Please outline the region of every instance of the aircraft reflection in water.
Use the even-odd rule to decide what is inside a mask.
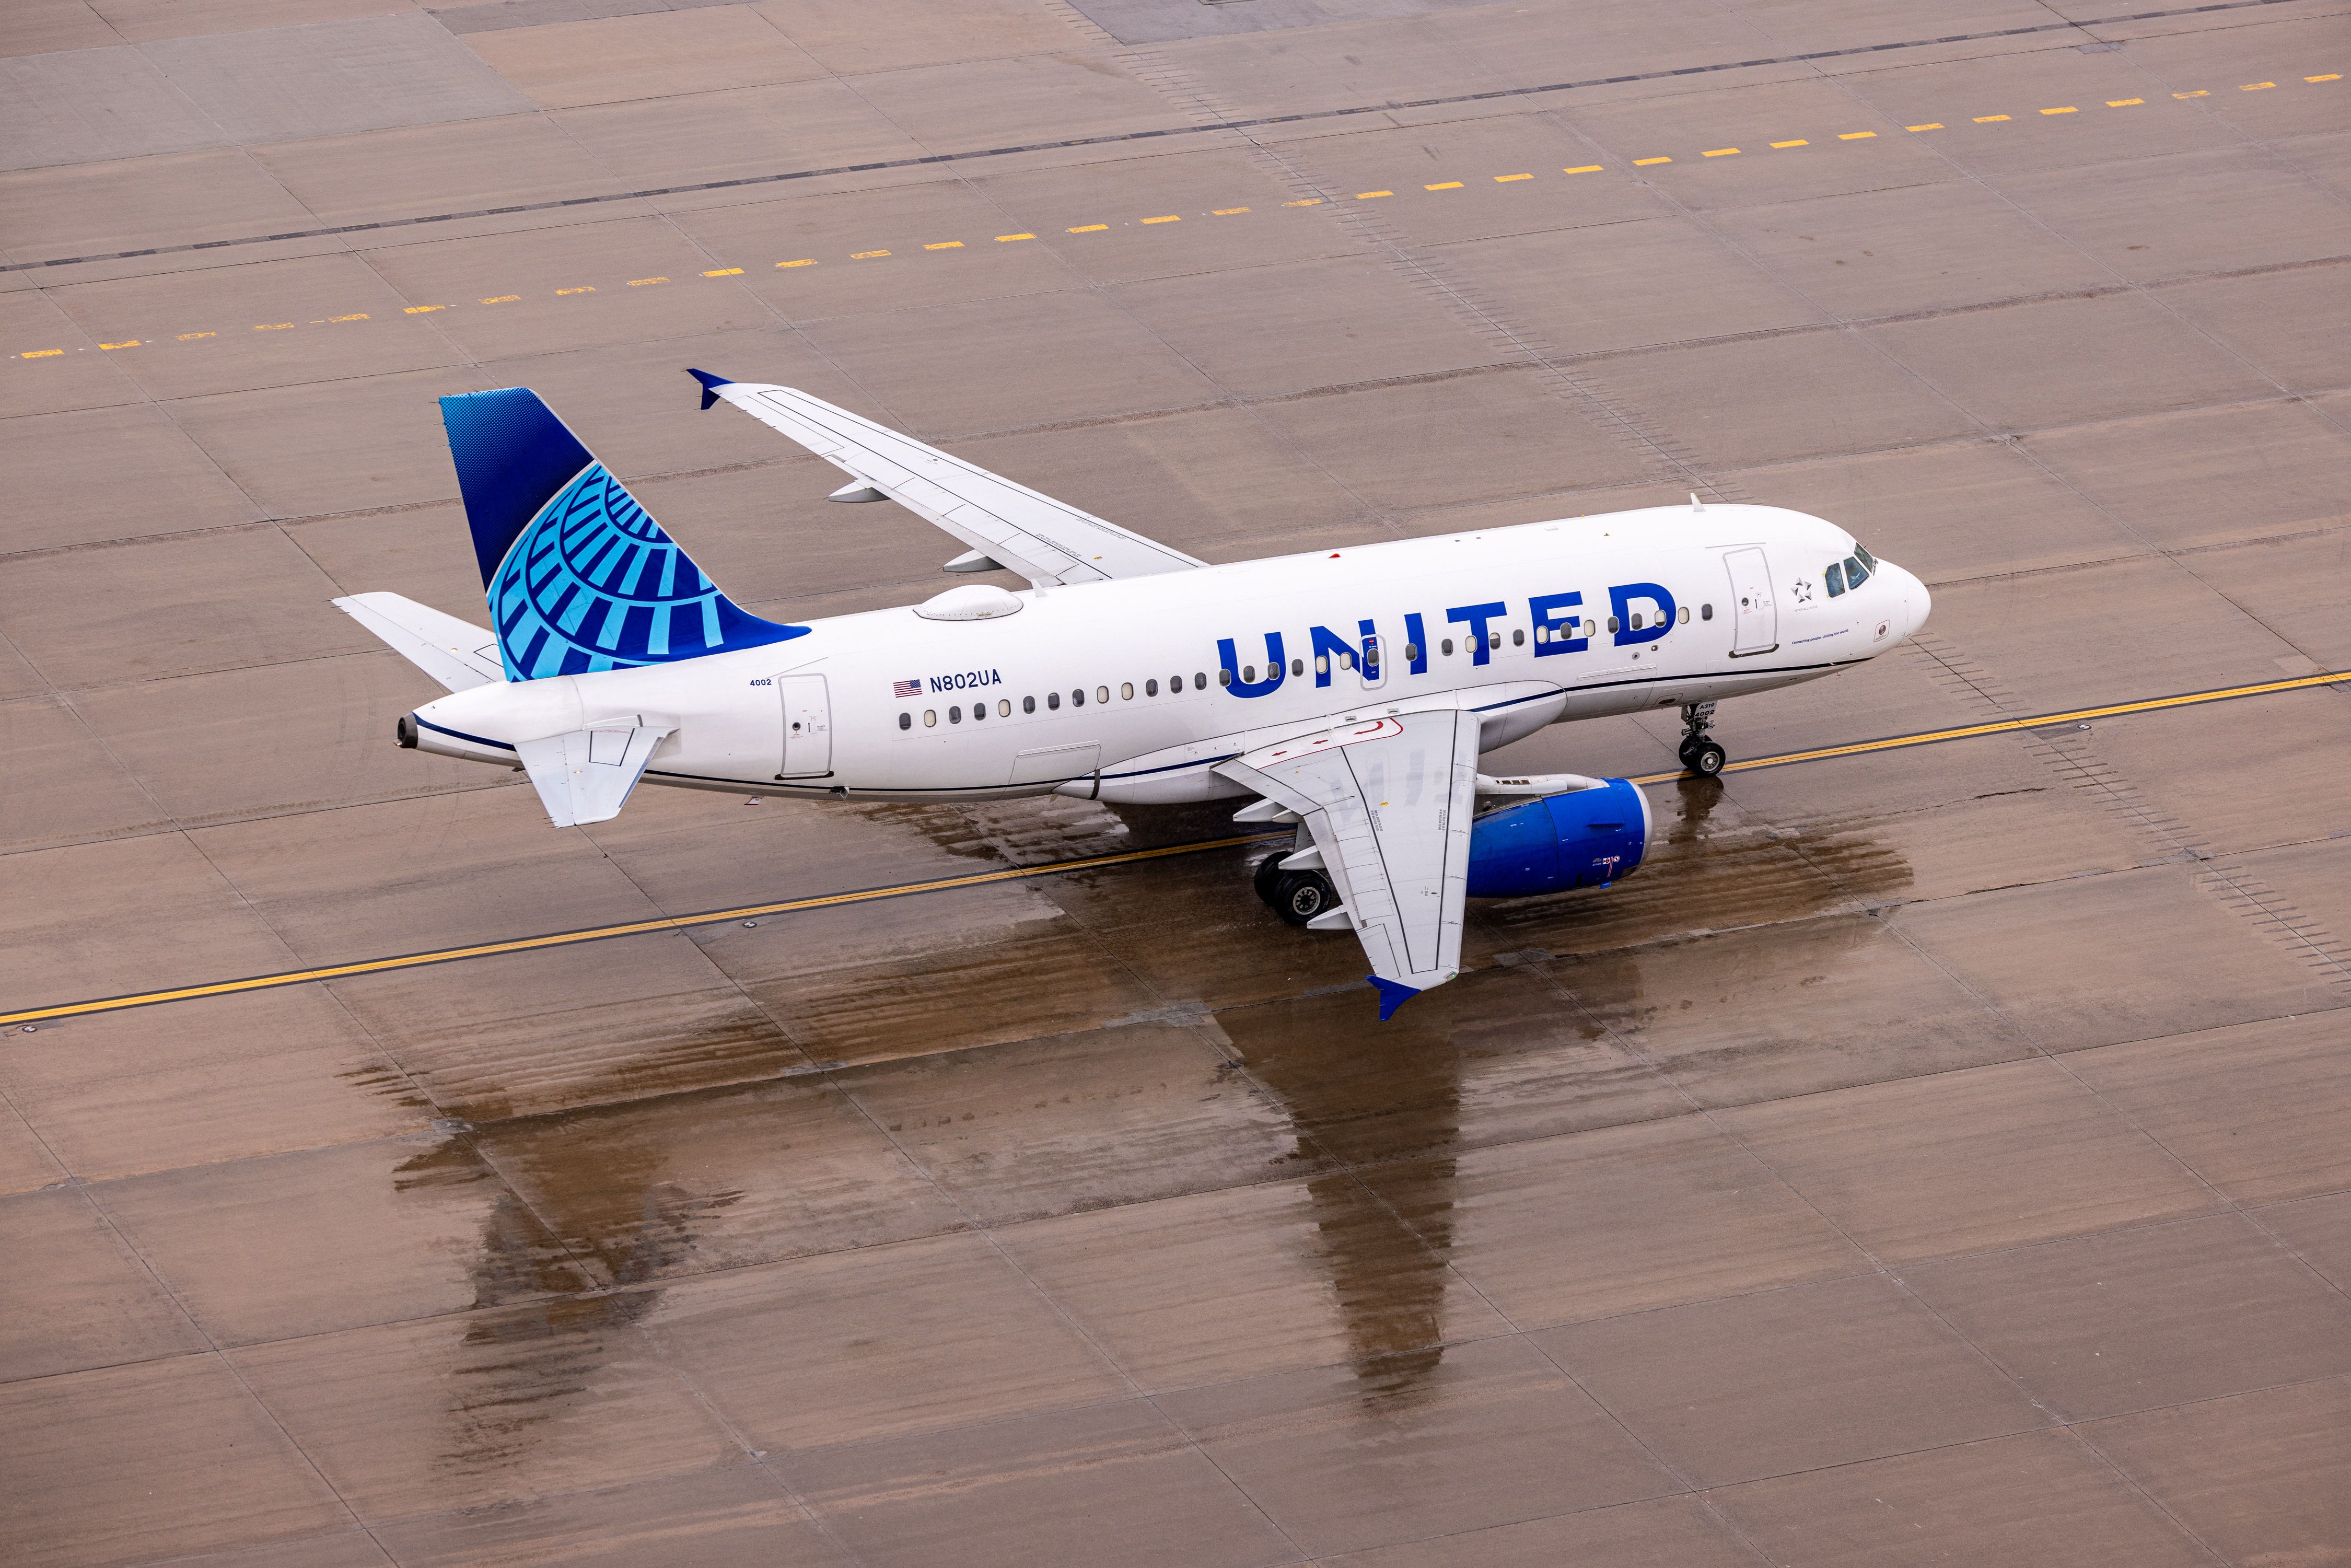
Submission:
[[[1715,780],[1685,779],[1656,852],[1675,872],[1611,907],[1632,916],[1613,950],[1551,966],[1524,952],[1543,974],[1487,975],[1480,983],[1550,988],[1547,1029],[1531,1031],[1474,996],[1468,1026],[1434,1012],[1367,1035],[1342,995],[1310,996],[1223,1008],[1200,1021],[1288,1124],[1301,1158],[1319,1166],[1298,1179],[1314,1226],[1313,1266],[1325,1279],[1366,1419],[1404,1412],[1434,1387],[1467,1282],[1452,1270],[1464,1151],[1507,1134],[1496,1113],[1529,1098],[1513,1084],[1540,1082],[1545,1133],[1648,1117],[1674,1093],[1639,1055],[1642,946],[1688,929],[1691,917],[1748,926],[1859,905],[1907,886],[1911,872],[1898,854],[1855,832],[1808,833],[1802,852],[1759,827],[1709,823],[1722,796]],[[674,1282],[765,1248],[776,1259],[831,1247],[806,1228],[805,1169],[779,1155],[753,1172],[727,1170],[740,1188],[694,1180],[716,1124],[776,1127],[779,1102],[820,1092],[812,1080],[741,1082],[739,1060],[711,1060],[711,1085],[656,1092],[625,1071],[566,1091],[583,1109],[487,1121],[406,1162],[398,1189],[432,1202],[478,1192],[486,1201],[469,1271],[477,1309],[448,1347],[443,1463],[465,1475],[493,1476],[596,1422],[593,1390],[649,1359],[640,1329]],[[1489,909],[1502,935],[1531,945],[1587,928],[1573,905],[1586,900],[1519,900]],[[986,852],[967,813],[886,810],[907,828],[960,852]],[[1099,851],[1123,830],[1104,813],[1090,823],[1052,820],[1028,826],[1078,852]],[[896,1060],[836,1070],[827,1079],[854,1100]],[[528,1207],[494,1178],[478,1147],[530,1180]],[[1800,852],[1821,875],[1790,875]],[[1876,961],[1855,946],[1854,965]]]
[[[527,771],[558,827],[609,820],[639,781],[769,795],[959,801],[1053,792],[1136,806],[1258,797],[1238,820],[1299,825],[1293,852],[1262,870],[1256,891],[1290,924],[1354,933],[1370,960],[1382,1016],[1459,972],[1464,900],[1609,885],[1639,865],[1647,849],[1649,803],[1630,781],[1569,775],[1500,779],[1478,772],[1479,755],[1562,720],[1679,706],[1686,768],[1711,776],[1726,760],[1709,728],[1716,701],[1814,679],[1898,647],[1928,617],[1927,589],[1828,521],[1777,507],[1693,504],[1212,566],[789,388],[694,373],[706,407],[726,401],[851,475],[836,501],[895,500],[969,547],[947,570],[1012,570],[1032,585],[1025,593],[969,584],[914,606],[789,625],[755,617],[723,593],[532,392],[517,388],[443,398],[441,405],[495,629],[484,630],[388,592],[335,601],[451,692],[398,721],[402,745]]]

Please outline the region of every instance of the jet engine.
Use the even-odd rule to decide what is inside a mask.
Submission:
[[[1591,787],[1542,795],[1479,815],[1471,825],[1466,893],[1474,897],[1517,897],[1608,883],[1633,872],[1642,862],[1650,827],[1649,807],[1641,790],[1627,779],[1593,780]]]

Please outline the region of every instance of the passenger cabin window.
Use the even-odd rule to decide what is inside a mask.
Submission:
[[[1689,609],[1686,604],[1678,609],[1678,623],[1687,624],[1689,620]]]
[[[935,727],[937,721],[937,715],[935,710],[925,710],[924,714],[924,723],[926,727]]]
[[[1060,693],[1048,693],[1047,703],[1049,710],[1058,710],[1061,706]]]
[[[1619,629],[1618,618],[1612,615],[1606,619],[1606,628],[1612,633],[1616,632]]]
[[[948,722],[952,725],[960,723],[962,716],[960,706],[951,706],[947,712]]]
[[[1841,596],[1845,591],[1843,564],[1832,562],[1825,570],[1824,575],[1827,595],[1832,598]]]
[[[1207,682],[1205,673],[1196,672],[1193,681],[1195,689],[1205,690]]]
[[[977,702],[972,706],[971,716],[975,723],[983,720],[987,716],[987,705],[983,702]]]
[[[1132,700],[1134,695],[1134,686],[1130,683],[1123,683],[1121,688],[1122,700]]]
[[[1440,647],[1442,654],[1450,657],[1454,652],[1454,641],[1448,637],[1441,640]]]
[[[912,726],[912,719],[911,713],[902,712],[898,716],[899,727],[903,730],[910,729]]]
[[[1713,612],[1711,603],[1708,602],[1701,605],[1701,621],[1711,621]]]
[[[1630,617],[1630,629],[1637,631],[1642,629],[1644,623],[1643,615],[1639,612],[1633,612]]]
[[[1083,706],[1086,700],[1086,694],[1082,688],[1076,688],[1071,694],[1071,699],[1073,706]]]
[[[1234,672],[1228,668],[1221,668],[1218,673],[1218,681],[1220,685],[1228,686],[1232,684]]]
[[[1511,635],[1513,646],[1523,646],[1525,642],[1525,632],[1521,629],[1513,629]]]
[[[1011,710],[1010,699],[999,699],[997,706],[998,716],[1009,716]]]
[[[1405,655],[1408,663],[1415,664],[1421,662],[1422,656],[1422,650],[1418,644],[1406,643],[1405,650]]]
[[[1302,676],[1304,670],[1304,662],[1302,658],[1292,658],[1290,674],[1294,676]]]
[[[1109,688],[1105,685],[1097,687],[1095,695],[1098,703],[1106,704],[1110,699]]]
[[[1488,643],[1489,650],[1498,650],[1500,645],[1500,634],[1498,631],[1489,634]]]
[[[1157,696],[1159,689],[1159,683],[1154,678],[1146,681],[1144,687],[1146,696]]]
[[[1036,700],[1032,695],[1022,699],[1022,709],[1025,714],[1033,714],[1036,710]]]

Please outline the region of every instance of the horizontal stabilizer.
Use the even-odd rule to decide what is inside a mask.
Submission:
[[[672,727],[651,727],[615,721],[608,725],[519,743],[517,751],[555,827],[588,825],[617,816],[660,743],[674,731]]]
[[[452,694],[505,679],[495,636],[488,631],[394,593],[376,591],[336,599],[332,602],[391,648],[413,664]]]

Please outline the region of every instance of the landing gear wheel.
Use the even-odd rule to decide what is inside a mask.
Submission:
[[[1281,874],[1280,862],[1291,851],[1280,850],[1262,860],[1255,870],[1253,884],[1258,896],[1270,907],[1277,907],[1277,884]]]
[[[1683,704],[1681,713],[1684,723],[1684,734],[1678,748],[1678,757],[1687,769],[1701,777],[1712,779],[1719,776],[1726,763],[1728,754],[1708,735],[1716,704],[1709,702]]]
[[[1277,878],[1272,904],[1277,915],[1288,925],[1302,927],[1337,904],[1334,885],[1326,875],[1318,872],[1285,872]]]

